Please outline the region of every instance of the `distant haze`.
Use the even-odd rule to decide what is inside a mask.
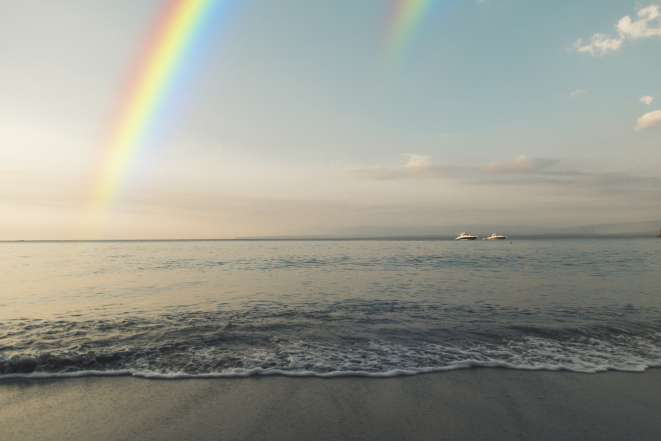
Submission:
[[[454,237],[464,231],[470,234],[477,234],[481,238],[487,237],[494,233],[515,237],[528,236],[645,236],[656,237],[661,229],[661,220],[645,222],[589,225],[564,228],[556,228],[494,224],[483,224],[453,225],[418,227],[385,227],[365,226],[337,229],[319,229],[315,234],[312,228],[307,235],[297,237],[342,238],[398,238],[434,237],[441,236]]]

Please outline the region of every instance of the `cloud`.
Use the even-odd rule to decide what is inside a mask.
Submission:
[[[654,98],[648,95],[648,96],[641,97],[639,100],[639,102],[649,105],[650,105]]]
[[[400,166],[378,166],[353,168],[343,171],[356,178],[370,180],[387,180],[409,178],[440,180],[441,179],[457,178],[480,179],[479,175],[527,175],[544,173],[555,174],[546,170],[561,162],[554,159],[534,158],[522,156],[506,161],[475,167],[462,167],[446,163],[439,166],[431,164],[431,156],[426,156],[414,154],[409,154],[409,160],[407,164]]]
[[[614,52],[620,49],[624,40],[629,39],[637,39],[646,38],[654,36],[661,36],[661,13],[658,5],[651,5],[638,11],[639,20],[633,21],[630,16],[626,16],[619,20],[615,28],[619,34],[619,38],[613,38],[601,33],[594,34],[589,44],[583,45],[583,41],[579,39],[573,44],[571,48],[579,52],[586,52],[600,56]],[[652,25],[657,24],[656,26],[649,26]]]
[[[575,99],[577,99],[580,95],[584,95],[588,93],[587,92],[583,90],[580,89],[573,92],[568,95],[568,98]]]
[[[546,189],[546,191],[554,191],[560,195],[570,192],[573,194],[586,193],[611,196],[615,194],[647,194],[651,192],[658,193],[658,189],[661,188],[661,177],[637,176],[625,173],[613,173],[609,172],[597,173],[582,173],[577,171],[564,173],[543,173],[524,176],[517,179],[510,178],[504,179],[495,179],[469,182],[469,184],[478,185],[485,187],[508,186],[521,188],[535,186],[540,189]]]
[[[412,156],[406,165],[391,167],[371,167],[357,168],[345,171],[353,178],[375,181],[391,179],[393,183],[398,183],[402,180],[417,181],[420,189],[431,190],[448,198],[458,197],[453,204],[460,204],[468,193],[471,201],[482,200],[482,209],[493,200],[493,196],[507,194],[503,201],[508,201],[523,197],[528,205],[537,203],[541,200],[569,203],[577,198],[588,200],[595,204],[602,203],[613,204],[621,207],[634,201],[651,200],[658,197],[661,186],[661,177],[653,176],[644,176],[621,172],[580,170],[581,160],[540,158],[522,156],[504,161],[482,165],[465,167],[446,164],[439,166],[432,165],[429,156]],[[393,186],[381,187],[391,192]]]
[[[583,40],[579,39],[571,47],[579,52],[588,52],[594,55],[603,55],[617,50],[621,47],[622,40],[609,38],[606,35],[597,33],[593,36],[590,43],[584,46],[581,46]]]
[[[637,120],[637,125],[634,130],[637,131],[641,131],[656,128],[661,130],[661,110],[657,110],[645,114]]]
[[[603,173],[582,174],[575,179],[574,185],[579,184],[585,187],[594,187],[598,188],[603,187],[619,187],[622,192],[625,186],[630,185],[642,187],[645,183],[653,186],[657,186],[661,185],[661,178],[655,177],[633,176],[626,173],[621,173],[605,172]]]
[[[431,157],[431,156],[413,154],[409,154],[409,161],[405,167],[426,167],[431,165],[430,161]]]
[[[628,38],[635,39],[646,38],[652,36],[661,36],[661,26],[655,27],[653,28],[649,27],[649,23],[655,20],[661,23],[661,14],[659,10],[659,6],[652,5],[640,10],[637,15],[642,19],[633,22],[629,16],[624,17],[618,22],[617,27],[618,31],[623,38]]]
[[[352,168],[344,171],[356,178],[370,180],[387,180],[407,178],[434,179],[434,180],[445,179],[455,172],[460,167],[455,167],[447,164],[440,166],[431,165],[431,156],[412,154],[408,154],[409,160],[404,166],[383,166],[361,167]]]
[[[531,174],[538,173],[545,170],[558,163],[558,160],[537,158],[533,158],[525,156],[521,156],[516,158],[502,162],[488,164],[478,168],[478,170],[484,173],[501,175],[522,174]]]

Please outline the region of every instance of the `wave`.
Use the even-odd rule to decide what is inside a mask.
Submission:
[[[49,378],[128,375],[149,378],[213,378],[244,377],[260,375],[280,375],[296,377],[331,377],[346,376],[391,377],[478,367],[595,373],[611,370],[629,372],[643,372],[649,368],[661,367],[661,332],[646,337],[621,335],[607,341],[590,338],[571,339],[564,341],[535,337],[504,341],[500,344],[467,343],[451,345],[427,344],[408,346],[379,341],[370,341],[365,344],[338,345],[303,341],[283,342],[273,338],[274,346],[234,351],[221,347],[188,348],[180,345],[136,348],[108,353],[97,353],[91,350],[83,354],[72,351],[56,354],[22,355],[0,360],[0,379],[21,378]]]

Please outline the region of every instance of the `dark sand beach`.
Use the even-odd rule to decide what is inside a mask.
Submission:
[[[616,372],[594,374],[496,369],[469,369],[441,373],[381,379],[355,377],[317,378],[260,377],[172,380],[158,380],[130,377],[89,377],[66,379],[0,380],[0,432],[6,440],[60,439],[75,440],[158,440],[313,440],[353,439],[382,440],[514,440],[658,440],[661,435],[661,369],[652,369],[640,374]]]

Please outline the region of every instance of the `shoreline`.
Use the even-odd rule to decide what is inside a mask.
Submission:
[[[182,372],[172,373],[162,373],[129,369],[111,370],[82,370],[70,372],[49,372],[37,371],[26,373],[21,372],[0,374],[0,385],[4,382],[28,380],[42,381],[47,380],[61,380],[91,377],[109,378],[116,377],[130,377],[151,380],[196,380],[235,379],[259,377],[316,378],[320,379],[349,378],[353,377],[358,378],[384,379],[442,373],[468,369],[499,369],[529,372],[566,372],[580,374],[598,374],[608,372],[633,373],[644,373],[652,369],[661,369],[661,365],[655,364],[639,365],[638,369],[628,368],[616,368],[610,367],[591,370],[576,370],[561,366],[555,368],[549,367],[523,367],[495,361],[485,362],[468,361],[463,363],[441,367],[434,367],[414,369],[398,369],[382,372],[354,371],[337,371],[322,373],[310,371],[275,370],[258,368],[246,369],[239,369],[235,371],[190,374]]]
[[[661,369],[650,368],[644,373],[609,372],[585,374],[562,371],[529,371],[493,368],[471,368],[444,372],[385,378],[349,377],[320,378],[312,377],[257,376],[242,378],[149,379],[127,376],[91,376],[75,378],[29,379],[0,379],[0,430],[9,439],[167,439],[289,440],[362,439],[417,439],[490,440],[530,439],[543,440],[571,439],[582,440],[658,439],[661,425]]]

